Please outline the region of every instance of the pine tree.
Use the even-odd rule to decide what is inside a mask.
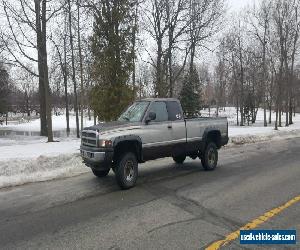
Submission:
[[[183,87],[180,94],[180,98],[183,109],[186,116],[190,117],[198,114],[201,107],[201,94],[200,81],[198,73],[195,67],[192,68],[186,75],[184,79],[183,86]]]
[[[131,0],[100,0],[98,10],[95,15],[94,26],[94,33],[92,39],[92,52],[94,57],[93,70],[96,86],[92,89],[91,96],[91,105],[100,119],[107,121],[116,119],[122,111],[134,98],[134,93],[133,86],[129,86],[129,78],[133,69],[133,57],[135,56],[132,52],[132,46],[135,24],[135,1]]]

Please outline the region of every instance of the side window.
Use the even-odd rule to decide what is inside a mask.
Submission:
[[[155,112],[156,114],[156,118],[155,122],[160,122],[169,120],[168,119],[168,115],[167,106],[165,102],[155,102],[151,105],[150,112]]]
[[[170,121],[182,120],[183,119],[182,114],[182,113],[179,103],[175,101],[169,101],[171,102],[167,102],[167,106],[169,117],[168,117]]]

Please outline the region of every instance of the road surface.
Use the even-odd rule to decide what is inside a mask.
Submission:
[[[127,191],[121,191],[116,184],[112,172],[107,178],[98,179],[91,174],[85,174],[77,177],[47,182],[38,183],[0,190],[0,249],[7,249],[199,249],[203,249],[220,240],[254,219],[300,195],[300,138],[230,147],[220,150],[219,166],[215,172],[203,172],[200,161],[189,160],[182,165],[175,165],[171,159],[158,160],[141,165],[137,187]],[[297,229],[299,240],[300,224],[300,202],[296,202],[257,227],[265,229]],[[240,249],[239,240],[232,240],[223,249]],[[249,249],[260,249],[256,247],[245,246]],[[294,248],[300,248],[299,242]],[[276,249],[283,249],[282,245]]]

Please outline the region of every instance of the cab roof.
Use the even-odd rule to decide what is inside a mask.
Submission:
[[[175,98],[146,98],[139,100],[142,101],[148,101],[152,102],[157,101],[174,101],[179,102],[179,100]]]

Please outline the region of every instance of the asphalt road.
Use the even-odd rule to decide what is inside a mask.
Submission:
[[[119,191],[112,174],[103,179],[98,179],[91,174],[86,174],[73,178],[33,184],[7,189],[0,190],[0,249],[202,249],[217,241],[268,211],[281,205],[300,194],[300,138],[225,148],[220,151],[219,168],[213,172],[203,172],[199,159],[195,161],[190,160],[182,165],[176,165],[169,159],[153,161],[140,166],[140,176],[136,187],[127,191]],[[258,227],[265,229],[297,229],[299,240],[300,224],[300,201]],[[236,240],[229,243],[224,249],[241,249],[240,242]],[[251,250],[258,247],[246,246]],[[276,245],[267,249],[276,249]],[[300,249],[300,244],[293,247]],[[277,248],[282,250],[285,245]]]

